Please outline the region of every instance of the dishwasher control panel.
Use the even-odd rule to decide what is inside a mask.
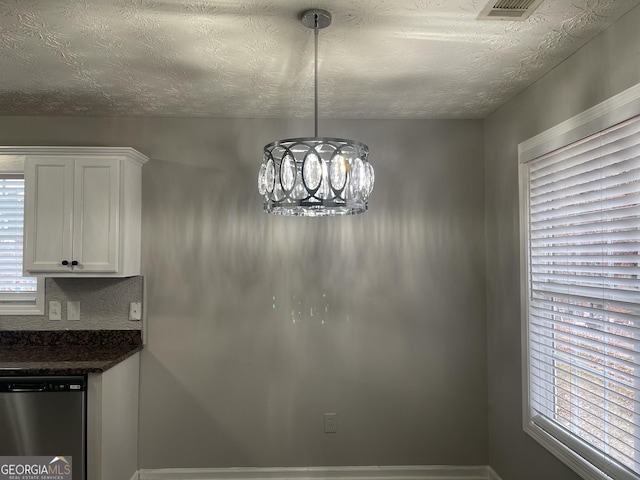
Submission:
[[[80,392],[86,390],[86,378],[83,376],[40,376],[36,377],[24,376],[6,377],[0,377],[0,392],[67,392],[71,391]]]

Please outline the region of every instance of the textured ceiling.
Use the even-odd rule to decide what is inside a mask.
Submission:
[[[320,32],[320,116],[336,118],[483,118],[555,66],[637,4],[639,0],[546,0],[525,22],[476,21],[487,0],[218,0],[0,0],[0,115],[29,114],[244,117],[311,117],[313,113],[313,33],[297,20],[306,8],[327,8],[333,15],[333,24]]]

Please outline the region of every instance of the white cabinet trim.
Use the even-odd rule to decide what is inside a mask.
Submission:
[[[94,147],[72,146],[0,146],[0,155],[55,155],[78,156],[126,156],[136,162],[141,166],[145,164],[149,159],[148,157],[131,147]]]

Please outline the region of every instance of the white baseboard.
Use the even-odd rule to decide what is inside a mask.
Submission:
[[[500,480],[499,476],[488,466],[367,466],[363,467],[336,467],[276,468],[211,468],[207,469],[197,468],[173,469],[143,469],[138,472],[138,477],[131,480],[326,480],[478,480]]]
[[[488,480],[501,480],[501,479],[498,475],[491,467],[487,466],[488,476]]]

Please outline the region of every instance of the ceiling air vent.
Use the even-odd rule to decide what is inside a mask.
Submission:
[[[491,0],[483,9],[476,19],[481,20],[498,20],[521,21],[529,17],[534,10],[541,4],[543,0]]]

